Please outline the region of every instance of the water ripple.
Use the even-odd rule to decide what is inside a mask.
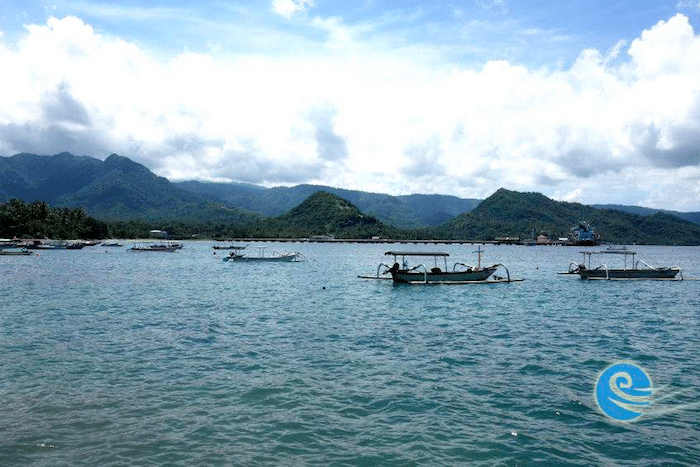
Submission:
[[[356,276],[375,269],[384,249],[371,245],[300,245],[315,261],[300,264],[270,265],[226,264],[211,256],[211,243],[191,243],[189,248],[177,254],[145,256],[85,249],[75,252],[48,252],[39,257],[5,264],[7,285],[0,303],[0,398],[0,465],[244,465],[435,466],[468,465],[698,465],[700,440],[696,407],[632,424],[611,423],[597,408],[592,391],[598,374],[613,361],[634,360],[644,366],[658,384],[688,391],[679,402],[689,404],[700,391],[698,314],[700,283],[591,283],[554,274],[572,259],[564,248],[489,247],[490,255],[507,264],[515,277],[531,275],[526,282],[493,286],[395,286],[386,282],[358,280]],[[684,267],[686,276],[697,276],[698,248],[648,248],[644,252]],[[471,247],[448,246],[453,256],[468,256]]]

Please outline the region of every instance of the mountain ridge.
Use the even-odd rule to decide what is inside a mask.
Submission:
[[[60,153],[53,156],[41,156],[26,154],[0,158],[0,200],[5,201],[15,198],[30,202],[39,200],[58,207],[82,207],[93,217],[102,220],[128,220],[150,218],[155,220],[180,219],[202,219],[203,212],[210,220],[233,222],[249,222],[260,216],[241,209],[223,206],[219,203],[199,197],[176,186],[166,179],[156,175],[144,166],[128,158],[114,154],[107,157],[104,161],[86,156],[75,156],[68,153]]]
[[[385,194],[351,190],[321,185],[302,184],[291,187],[281,187],[267,188],[247,184],[186,181],[176,183],[176,185],[195,194],[230,204],[271,217],[283,214],[301,203],[309,196],[318,191],[324,191],[336,195],[353,203],[365,213],[375,216],[383,222],[401,228],[416,228],[440,224],[459,214],[469,211],[478,204],[481,200],[460,198],[449,195],[437,195],[417,194],[396,196]]]
[[[286,222],[288,231],[311,232],[310,225],[296,225],[288,215],[319,192],[326,192],[348,203],[347,210],[355,210],[350,224],[338,228],[353,226],[357,235],[372,235],[420,238],[487,240],[502,236],[530,237],[532,231],[555,237],[567,236],[569,228],[582,220],[590,221],[607,241],[622,242],[699,244],[698,226],[672,212],[629,207],[627,213],[621,205],[614,210],[552,200],[541,193],[522,193],[501,188],[485,200],[463,199],[447,195],[415,195],[395,196],[314,185],[268,188],[244,184],[221,184],[190,181],[175,184],[126,157],[112,154],[103,161],[89,157],[61,153],[53,156],[21,155],[0,158],[0,201],[16,198],[29,202],[40,200],[54,206],[81,207],[98,220],[129,222],[135,220],[153,222],[171,221],[186,231],[205,224],[207,235],[228,232],[272,232],[281,236],[289,236],[283,227]],[[315,235],[333,234],[334,228],[317,228]],[[234,199],[245,200],[244,206],[232,204]],[[322,212],[322,203],[313,206]],[[265,216],[274,219],[265,225]],[[339,235],[348,236],[347,228]]]
[[[588,220],[606,242],[621,243],[673,244],[696,245],[700,244],[700,225],[663,212],[659,212],[646,216],[616,210],[600,209],[578,203],[572,203],[553,200],[539,193],[522,193],[501,188],[481,203],[471,212],[463,214],[440,226],[431,230],[433,235],[440,238],[487,240],[502,236],[513,236],[523,238],[531,238],[533,230],[536,235],[543,234],[551,238],[559,238],[568,236],[570,227],[583,220]]]

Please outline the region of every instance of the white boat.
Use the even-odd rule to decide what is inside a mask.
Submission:
[[[223,261],[232,262],[296,262],[303,261],[303,256],[298,252],[281,253],[277,250],[272,250],[272,254],[266,255],[266,246],[256,247],[258,250],[258,255],[248,255],[243,252],[248,246],[233,246],[230,254],[222,259]]]
[[[583,263],[570,262],[568,271],[560,274],[564,274],[579,275],[581,279],[591,280],[595,279],[610,280],[637,280],[641,279],[652,280],[683,280],[681,269],[678,267],[654,267],[641,260],[635,261],[636,252],[629,250],[625,247],[610,247],[606,250],[598,251],[582,251],[583,257]],[[619,255],[623,257],[623,267],[610,268],[604,263],[592,269],[591,263],[593,255]],[[680,279],[675,278],[680,272]]]
[[[503,264],[481,267],[481,256],[483,252],[480,247],[477,251],[478,255],[478,263],[475,267],[459,262],[455,263],[450,271],[447,264],[448,253],[438,252],[389,251],[384,254],[393,257],[393,265],[389,266],[383,263],[378,266],[376,279],[382,275],[390,274],[394,283],[426,284],[431,283],[485,283],[499,267],[503,267],[507,275],[507,279],[495,276],[491,282],[512,282],[507,268]],[[433,264],[431,268],[422,261],[414,266],[409,265],[407,258],[433,258]],[[438,262],[443,263],[441,268]]]
[[[122,247],[122,244],[115,240],[110,240],[102,243],[100,246],[107,247]]]

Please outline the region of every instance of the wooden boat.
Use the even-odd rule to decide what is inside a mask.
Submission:
[[[178,250],[183,247],[179,244],[175,245],[167,243],[153,243],[144,245],[140,244],[135,244],[127,251],[144,252],[173,252]]]
[[[57,241],[42,243],[36,244],[36,243],[25,246],[29,249],[42,250],[63,250],[67,249],[67,242]]]
[[[458,262],[453,265],[452,271],[448,270],[447,261],[448,253],[442,252],[389,251],[384,254],[393,257],[393,265],[380,264],[377,269],[377,278],[382,274],[390,274],[394,283],[463,283],[486,282],[499,267],[503,267],[507,274],[507,280],[500,277],[491,282],[504,281],[512,282],[508,271],[503,264],[481,267],[481,256],[483,252],[479,246],[478,252],[478,265],[474,267]],[[429,258],[432,257],[434,265],[430,268],[421,262],[411,268],[408,263],[407,258]],[[440,259],[444,263],[442,268],[438,264]]]
[[[244,249],[248,246],[246,245],[216,245],[212,246],[212,248],[218,250],[240,250]]]
[[[231,248],[233,251],[227,256],[223,258],[223,261],[244,262],[294,262],[303,261],[303,256],[298,252],[282,253],[277,250],[272,250],[272,255],[266,255],[265,253],[266,247],[258,247],[258,255],[247,255],[242,252],[248,247],[246,246],[238,246]]]
[[[13,256],[23,256],[30,255],[33,253],[25,248],[21,249],[9,248],[8,249],[2,248],[4,249],[0,249],[0,255]]]
[[[583,263],[577,263],[572,261],[567,272],[560,274],[573,274],[578,275],[583,279],[592,280],[596,279],[603,280],[632,280],[637,279],[656,280],[682,280],[682,273],[680,267],[653,267],[641,260],[635,261],[636,252],[629,250],[625,247],[610,247],[606,250],[598,251],[582,251],[583,257]],[[604,264],[592,268],[591,263],[593,255],[621,255],[623,258],[623,268],[611,268]],[[631,256],[631,261],[628,268],[628,261]],[[675,278],[680,272],[680,279]]]

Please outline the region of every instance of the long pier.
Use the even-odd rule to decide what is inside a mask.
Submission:
[[[485,245],[489,244],[493,245],[510,244],[514,245],[519,243],[510,241],[496,240],[445,240],[423,239],[414,239],[410,240],[402,239],[387,239],[383,238],[361,239],[312,238],[232,238],[219,241],[259,243],[260,242],[303,243],[334,243],[338,244],[343,243],[383,244],[430,244],[434,245],[441,244],[456,244]],[[556,245],[553,242],[548,245]]]

